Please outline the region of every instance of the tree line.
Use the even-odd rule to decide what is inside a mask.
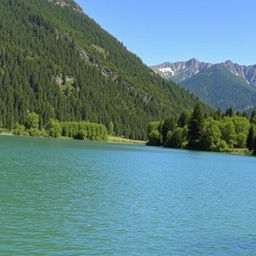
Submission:
[[[170,148],[185,149],[208,151],[225,152],[231,152],[235,151],[242,152],[250,152],[254,155],[256,155],[256,111],[253,111],[250,117],[245,113],[236,112],[235,114],[231,107],[224,113],[218,110],[209,114],[203,112],[200,104],[198,102],[192,111],[184,111],[178,118],[170,117],[162,121],[153,121],[149,123],[147,132],[148,136],[148,145],[157,146],[162,146]]]
[[[59,122],[58,120],[50,119],[48,123],[45,128],[40,129],[39,123],[40,117],[37,113],[33,112],[29,112],[26,117],[24,124],[16,124],[14,128],[11,132],[15,135],[27,136],[42,137],[48,137],[57,138],[62,136],[64,137],[68,137],[81,140],[86,140],[103,141],[107,140],[109,132],[107,128],[102,124],[92,123],[87,121],[75,122]]]

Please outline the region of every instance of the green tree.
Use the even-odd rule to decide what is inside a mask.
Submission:
[[[164,146],[166,147],[173,148],[182,148],[184,147],[186,143],[187,131],[186,127],[183,128],[179,127],[172,132],[170,130],[168,133],[166,142]]]
[[[246,142],[246,146],[248,149],[250,151],[254,149],[255,132],[255,129],[253,125],[251,125],[247,138]]]
[[[246,146],[246,139],[248,135],[248,132],[250,128],[250,123],[248,119],[247,118],[235,115],[231,119],[233,123],[235,128],[236,136],[235,144],[234,146],[238,148],[245,148]]]
[[[107,126],[108,129],[109,135],[114,135],[114,125],[112,121],[111,120],[108,124],[108,128]]]
[[[154,130],[158,130],[159,131],[160,130],[161,122],[159,121],[152,121],[148,124],[147,133],[149,134]]]
[[[14,126],[13,134],[16,135],[20,136],[24,135],[28,135],[28,132],[25,130],[25,126],[24,125],[16,124],[15,128]]]
[[[256,124],[256,110],[254,109],[252,113],[250,119],[250,121],[252,124]]]
[[[38,129],[39,127],[39,115],[37,113],[33,112],[30,112],[27,114],[26,121],[25,125],[26,129]]]
[[[225,116],[232,117],[234,114],[234,112],[232,108],[228,108],[226,111]]]
[[[203,133],[203,129],[204,121],[203,114],[199,103],[197,103],[194,108],[193,112],[188,125],[188,146],[187,144],[188,149],[199,150],[201,149],[201,138]]]
[[[178,126],[182,128],[187,125],[188,125],[190,116],[190,113],[187,111],[183,111],[178,120]]]
[[[248,119],[249,119],[249,115],[245,112],[243,112],[242,115],[244,117]]]
[[[221,132],[219,128],[219,122],[210,117],[206,120],[205,119],[203,135],[201,139],[201,146],[203,150],[214,151],[216,150],[216,146],[219,142],[221,138]]]
[[[170,118],[164,120],[163,125],[162,123],[161,130],[163,139],[163,143],[167,142],[166,141],[168,132],[172,131],[176,128],[177,124],[176,123],[176,119],[174,117],[170,117]]]
[[[77,134],[74,135],[74,138],[80,140],[85,140],[86,139],[88,135],[86,130],[84,129],[80,129]]]
[[[252,155],[255,156],[256,156],[256,137],[255,137],[253,145],[253,151]]]
[[[52,119],[50,119],[46,127],[46,129],[48,132],[50,137],[56,138],[61,136],[61,126],[59,122],[59,121]]]
[[[233,147],[236,141],[236,133],[234,124],[231,119],[230,117],[225,117],[221,120],[220,127],[221,133],[221,137],[227,144],[230,148],[234,148]]]
[[[218,110],[212,114],[212,117],[216,120],[220,120],[222,116],[221,110],[219,107]]]
[[[148,136],[148,140],[147,145],[154,146],[160,146],[162,144],[161,135],[159,131],[157,130],[152,130],[149,134]]]

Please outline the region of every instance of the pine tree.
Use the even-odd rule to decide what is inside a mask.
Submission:
[[[253,151],[252,155],[255,156],[256,156],[256,137],[255,137],[253,145]]]
[[[167,119],[163,122],[163,124],[161,128],[163,139],[163,143],[165,143],[167,138],[167,135],[169,131],[173,131],[176,127],[176,122],[175,118],[171,117]]]
[[[203,134],[203,125],[204,121],[203,114],[201,110],[200,104],[199,103],[195,105],[191,118],[188,125],[188,146],[186,146],[190,149],[196,150],[200,150],[201,148],[201,138]]]
[[[254,109],[252,113],[250,119],[250,121],[252,124],[256,124],[256,110]]]
[[[250,151],[254,149],[255,132],[253,125],[251,125],[247,138],[246,143],[246,145],[249,150]]]
[[[187,111],[183,111],[178,120],[178,126],[182,128],[186,125],[188,124],[189,118],[189,113]]]
[[[228,108],[226,111],[225,116],[227,116],[231,117],[235,114],[234,113],[232,108]]]

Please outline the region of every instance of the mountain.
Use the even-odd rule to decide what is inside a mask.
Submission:
[[[212,64],[208,63],[200,62],[194,58],[186,62],[176,62],[174,63],[166,62],[162,64],[154,66],[152,68],[155,72],[163,77],[168,80],[172,80],[179,83],[180,82],[192,77],[192,76],[205,70],[212,66]]]
[[[28,112],[34,111],[40,115],[40,127],[44,128],[51,117],[63,121],[76,121],[85,120],[114,125],[115,134],[136,139],[144,139],[148,122],[152,120],[178,114],[186,108],[191,108],[197,100],[193,95],[178,86],[159,77],[135,55],[131,53],[116,39],[103,29],[93,20],[89,18],[73,0],[9,0],[0,2],[0,123],[0,127],[11,129],[18,123],[23,124]]]
[[[222,110],[231,107],[237,110],[245,111],[256,107],[256,65],[252,66],[247,66],[236,64],[229,60],[223,63],[215,64],[201,62],[195,59],[192,59],[186,62],[180,62],[172,63],[168,62],[152,67],[155,72],[167,80],[172,80],[194,93],[201,99],[216,108],[221,108]]]

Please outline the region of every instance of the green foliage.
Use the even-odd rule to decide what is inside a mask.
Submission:
[[[167,134],[171,131],[172,131],[176,128],[177,124],[177,122],[175,118],[174,117],[170,117],[170,118],[164,120],[163,124],[162,122],[161,130],[163,139],[163,143],[165,143],[167,138]]]
[[[240,148],[245,148],[246,146],[246,138],[247,138],[250,126],[250,123],[248,119],[244,117],[237,116],[233,116],[231,119],[234,125],[235,129],[236,136],[235,147]]]
[[[216,144],[213,146],[211,150],[213,151],[220,152],[231,152],[231,150],[228,146],[224,140],[220,139],[221,140],[218,140]]]
[[[193,112],[188,125],[188,146],[187,144],[188,149],[198,150],[202,149],[201,140],[201,139],[203,132],[204,118],[199,102],[194,108]]]
[[[160,130],[161,122],[159,121],[151,121],[148,125],[148,129],[147,130],[148,134],[152,132],[154,130],[160,131],[158,130]]]
[[[201,140],[202,149],[210,151],[215,151],[215,149],[216,145],[220,142],[221,138],[221,132],[219,128],[219,122],[210,118],[208,118],[205,122],[204,126],[204,130]]]
[[[15,135],[27,135],[35,137],[51,137],[56,138],[61,136],[75,138],[73,139],[86,140],[103,141],[107,140],[108,136],[108,131],[106,127],[102,124],[93,123],[85,121],[81,122],[60,122],[54,119],[50,119],[45,129],[38,130],[38,128],[33,128],[33,126],[27,124],[33,124],[35,127],[37,122],[33,120],[39,120],[40,116],[34,113],[28,115],[28,119],[30,122],[26,121],[28,129],[24,125],[16,124],[15,129],[11,132]]]
[[[41,131],[37,128],[32,128],[28,130],[29,135],[33,137],[41,137]]]
[[[160,146],[162,143],[162,135],[160,131],[161,127],[161,122],[159,121],[151,121],[148,125],[147,134],[148,140],[147,145],[154,146]]]
[[[29,112],[26,117],[26,121],[25,125],[26,129],[38,129],[39,127],[39,115],[37,113],[33,112]]]
[[[82,140],[88,139],[89,140],[99,141],[103,141],[107,139],[108,135],[108,131],[106,127],[104,125],[100,124],[93,123],[87,122],[61,122],[60,124],[62,136],[69,137]]]
[[[165,147],[174,148],[182,148],[186,145],[187,131],[187,127],[183,127],[183,128],[178,127],[172,132],[173,131],[169,131],[167,135],[167,139],[165,145],[164,145]]]
[[[209,117],[209,118],[205,120],[204,129],[204,131],[201,140],[202,149],[209,151],[224,152],[230,151],[229,150],[229,148],[226,142],[222,139],[222,135],[220,127],[221,126],[221,122],[213,119],[214,118]]]
[[[256,156],[256,138],[255,136],[253,146],[253,150],[252,155],[255,156]]]
[[[233,147],[236,141],[236,136],[235,127],[232,121],[229,117],[224,117],[220,125],[221,134],[221,138],[223,139],[230,148],[234,148]]]
[[[148,135],[148,140],[147,145],[154,146],[160,146],[162,144],[161,133],[157,130],[152,130]]]
[[[234,115],[233,110],[232,108],[228,108],[225,113],[225,116],[232,117]]]
[[[114,130],[114,125],[112,121],[111,120],[108,124],[108,128],[107,126],[109,134],[110,135],[115,135]]]
[[[19,136],[26,136],[30,134],[26,131],[26,129],[24,125],[16,124],[15,128],[14,126],[13,134]]]
[[[148,145],[161,145],[172,148],[185,148],[199,150],[222,152],[238,151],[239,150],[247,151],[247,147],[250,151],[253,150],[256,155],[256,145],[254,144],[256,140],[255,127],[245,116],[238,113],[230,115],[231,111],[230,110],[226,111],[227,115],[222,115],[219,110],[210,114],[209,116],[202,112],[199,103],[194,108],[193,112],[186,126],[182,127],[185,123],[184,113],[177,119],[177,123],[171,127],[179,127],[167,133],[167,138],[165,142],[162,141],[163,135],[163,126],[164,122],[155,121],[149,123],[148,128],[148,138],[149,136]]]
[[[50,137],[56,138],[61,136],[61,126],[59,122],[59,121],[52,119],[50,119],[48,125],[47,123],[46,130],[47,130]]]
[[[74,136],[75,139],[81,140],[85,140],[87,137],[87,131],[84,129],[80,129]]]
[[[191,115],[188,111],[183,111],[178,120],[178,126],[182,128],[187,125],[188,125]]]
[[[252,124],[250,127],[250,128],[246,141],[246,146],[248,149],[250,151],[254,149],[254,143],[256,134],[255,133],[255,126]]]
[[[256,111],[255,108],[252,112],[250,119],[251,124],[252,124],[256,125]]]

